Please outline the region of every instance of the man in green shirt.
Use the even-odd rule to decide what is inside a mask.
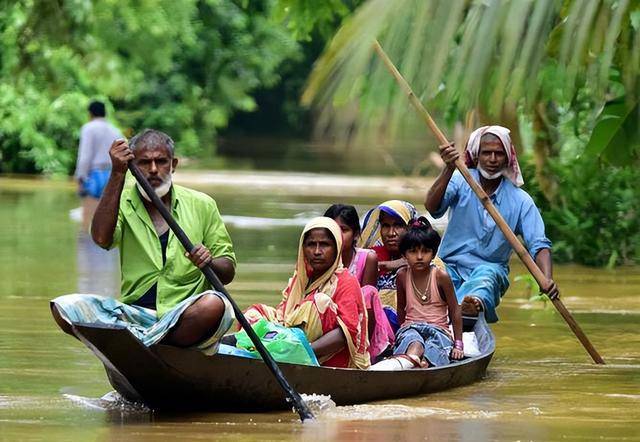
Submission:
[[[203,293],[211,288],[199,268],[211,265],[223,284],[228,284],[234,278],[236,261],[231,241],[214,200],[205,194],[172,184],[172,175],[179,161],[174,155],[174,143],[168,135],[148,128],[133,138],[130,145],[123,139],[115,140],[110,149],[112,172],[94,216],[90,232],[97,245],[109,249],[118,247],[120,251],[121,271],[121,300],[124,304],[156,310],[157,319],[172,315],[177,317],[165,322],[170,324],[162,337],[162,343],[185,347],[193,346],[222,335],[230,325],[233,315],[231,307],[225,299],[214,292]],[[134,162],[193,243],[197,244],[190,253],[185,253],[180,243],[141,187],[137,184],[125,187],[125,178],[129,160]],[[68,331],[68,321],[61,319],[59,309],[70,303],[56,302],[53,311],[54,317],[63,330]]]

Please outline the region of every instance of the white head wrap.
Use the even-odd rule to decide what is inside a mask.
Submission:
[[[480,149],[480,141],[482,136],[487,133],[493,134],[499,138],[505,150],[507,157],[507,165],[502,174],[518,187],[522,186],[524,183],[519,164],[517,158],[515,148],[511,141],[510,135],[510,130],[501,126],[483,126],[472,132],[467,143],[465,151],[465,160],[467,167],[477,167],[477,163]]]

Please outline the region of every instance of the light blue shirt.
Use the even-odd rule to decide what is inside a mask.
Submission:
[[[75,176],[76,179],[86,179],[92,169],[111,169],[111,160],[109,154],[111,144],[117,139],[123,137],[120,131],[103,118],[98,117],[83,125],[80,134],[80,140]]]
[[[455,266],[461,277],[466,280],[474,269],[480,265],[489,263],[498,264],[508,273],[508,262],[512,252],[512,248],[496,224],[460,173],[456,171],[449,182],[440,206],[437,211],[431,214],[435,218],[440,218],[450,209],[448,225],[438,254],[446,264]],[[494,194],[489,197],[514,233],[521,236],[528,251],[534,258],[541,249],[551,249],[551,241],[546,238],[543,221],[538,209],[530,196],[504,177]],[[475,180],[479,182],[479,172],[475,169],[469,171]]]

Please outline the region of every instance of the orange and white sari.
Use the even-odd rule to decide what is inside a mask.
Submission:
[[[309,341],[312,342],[340,326],[346,339],[347,346],[333,354],[319,359],[321,365],[326,366],[365,369],[371,364],[368,352],[367,315],[359,283],[342,265],[341,253],[342,245],[342,237],[340,229],[333,219],[325,217],[318,217],[307,223],[300,238],[296,268],[294,273],[283,293],[283,301],[275,308],[262,304],[255,304],[244,313],[251,324],[262,318],[290,327],[301,327]],[[336,243],[337,255],[333,264],[324,274],[310,283],[307,264],[304,257],[303,249],[304,235],[315,228],[324,228],[330,231]]]

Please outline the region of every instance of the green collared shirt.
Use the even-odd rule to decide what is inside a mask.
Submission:
[[[173,232],[169,233],[165,264],[163,265],[161,245],[155,228],[135,185],[126,187],[121,197],[117,223],[110,248],[118,247],[120,252],[121,278],[121,300],[128,304],[133,303],[147,292],[157,282],[157,296],[156,305],[158,317],[162,317],[165,313],[186,298],[210,289],[210,285],[199,269],[184,255],[185,251]],[[173,217],[185,232],[193,244],[202,244],[210,250],[212,257],[228,257],[235,265],[236,260],[230,237],[222,220],[215,201],[208,195],[173,184],[171,192],[171,209]]]

